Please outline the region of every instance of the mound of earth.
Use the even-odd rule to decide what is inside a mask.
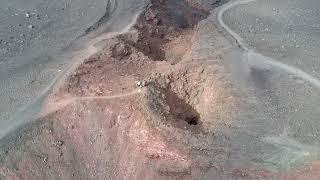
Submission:
[[[146,10],[140,17],[132,33],[124,34],[106,41],[106,46],[102,51],[85,60],[47,99],[39,120],[14,132],[0,142],[1,147],[0,160],[0,177],[6,179],[210,179],[218,177],[228,156],[228,145],[225,137],[218,132],[220,128],[229,127],[232,121],[237,115],[237,100],[221,65],[210,62],[190,60],[195,29],[198,22],[209,14],[198,3],[194,4],[190,1],[176,0],[152,0]],[[145,86],[141,88],[134,86],[137,80],[145,82]]]
[[[148,86],[147,86],[145,106],[152,117],[152,123],[158,128],[162,127],[167,130],[174,129],[176,134],[176,128],[180,129],[184,132],[182,136],[186,136],[186,133],[194,134],[203,133],[214,133],[218,126],[222,124],[224,125],[229,124],[236,114],[236,109],[237,101],[235,97],[231,95],[232,93],[223,80],[219,78],[220,75],[219,70],[201,63],[189,63],[176,65],[167,72],[157,73],[153,73],[147,81]]]
[[[191,43],[185,43],[191,41],[193,32],[193,30],[199,21],[206,18],[209,14],[208,12],[200,8],[200,6],[192,6],[186,1],[180,0],[176,1],[168,0],[151,0],[151,2],[144,13],[137,21],[135,27],[139,33],[135,37],[128,40],[127,43],[131,44],[151,59],[159,61],[164,60],[176,63],[182,59],[182,57],[190,48]],[[172,49],[173,45],[176,48]]]

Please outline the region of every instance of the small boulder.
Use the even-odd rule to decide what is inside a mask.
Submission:
[[[115,58],[121,59],[126,56],[130,55],[132,52],[129,46],[122,43],[119,43],[115,45],[112,50],[112,57]]]
[[[147,21],[154,19],[157,15],[156,11],[155,13],[150,7],[145,13],[144,16]]]

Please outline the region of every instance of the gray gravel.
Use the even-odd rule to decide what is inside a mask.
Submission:
[[[249,48],[257,52],[252,54],[235,50],[228,53],[225,59],[241,97],[241,108],[240,117],[232,130],[228,131],[232,147],[232,152],[229,160],[230,166],[236,166],[240,164],[252,164],[276,171],[302,165],[320,158],[320,127],[319,123],[320,111],[320,91],[318,87],[307,81],[297,73],[290,72],[273,64],[268,63],[272,61],[279,62],[301,70],[316,79],[320,79],[320,65],[319,60],[320,54],[320,9],[320,2],[316,0],[301,1],[297,0],[260,0],[237,6],[224,13],[223,20],[231,29],[244,39]]]
[[[297,0],[284,1],[270,0],[258,0],[258,1],[250,3],[246,5],[242,5],[232,9],[225,13],[225,20],[228,25],[244,38],[249,45],[263,54],[270,56],[284,63],[297,67],[306,72],[320,79],[320,65],[319,61],[320,53],[320,23],[319,19],[320,15],[320,1],[314,0],[307,0],[303,1]],[[237,18],[237,22],[233,20]]]

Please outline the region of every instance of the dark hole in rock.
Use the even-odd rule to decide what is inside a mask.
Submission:
[[[190,117],[186,117],[185,120],[189,125],[197,125],[199,120],[198,117],[194,116]]]

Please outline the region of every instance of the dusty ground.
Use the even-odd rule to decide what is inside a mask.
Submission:
[[[212,145],[215,134],[215,128],[221,124],[227,124],[236,113],[237,100],[231,93],[231,89],[223,82],[222,67],[208,67],[208,63],[192,61],[190,52],[196,26],[199,21],[209,14],[198,5],[194,7],[182,1],[153,1],[139,19],[135,27],[136,32],[122,35],[108,41],[104,50],[84,61],[62,86],[49,97],[42,113],[39,121],[21,130],[13,136],[6,137],[15,139],[13,144],[6,144],[1,160],[0,176],[7,179],[49,179],[55,177],[59,179],[195,179],[204,176],[210,176],[217,171],[220,162],[227,157],[227,150],[223,149],[209,153],[211,149],[218,149]],[[144,80],[147,84],[139,92],[135,84],[135,80]]]
[[[165,0],[158,1],[154,0],[140,17],[134,28],[135,32],[121,35],[107,41],[104,49],[83,62],[52,95],[48,97],[39,120],[21,129],[1,141],[0,165],[0,178],[7,179],[208,179],[226,177],[240,178],[250,176],[244,169],[226,175],[223,171],[224,164],[229,155],[226,137],[219,133],[220,128],[229,127],[237,115],[238,100],[224,73],[222,66],[214,63],[213,59],[198,61],[191,55],[197,24],[209,14],[199,4],[181,1]],[[140,89],[134,86],[136,80],[143,80],[147,85]],[[252,178],[263,176],[257,173],[253,173]]]

